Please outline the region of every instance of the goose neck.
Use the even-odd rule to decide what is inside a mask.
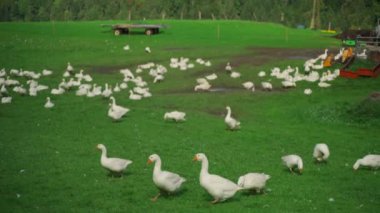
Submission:
[[[230,118],[231,116],[231,109],[229,108],[227,108],[227,116],[226,117]]]
[[[155,161],[154,172],[155,173],[157,173],[161,171],[161,164],[162,164],[160,159],[158,159]]]
[[[209,163],[207,158],[204,158],[202,161],[201,175],[205,175],[209,173],[208,172]]]
[[[107,152],[106,148],[102,148],[101,150],[102,152],[101,156],[101,160],[103,160],[107,158]]]

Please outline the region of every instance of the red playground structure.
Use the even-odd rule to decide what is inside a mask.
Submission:
[[[358,78],[359,76],[370,77],[374,77],[374,78],[380,75],[380,63],[372,69],[362,68],[360,68],[355,71],[348,70],[348,68],[355,60],[355,56],[353,55],[352,57],[348,58],[340,70],[340,75],[341,77],[350,78]]]

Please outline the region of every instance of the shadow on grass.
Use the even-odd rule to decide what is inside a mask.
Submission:
[[[356,170],[352,170],[356,173],[357,173],[361,171],[371,172],[375,172],[376,173],[379,168],[375,168],[366,166],[363,166],[359,168]]]
[[[266,193],[265,189],[260,192],[255,191],[257,190],[246,190],[241,192],[242,195],[247,197],[252,196],[263,196],[267,195],[267,191]]]
[[[210,206],[217,205],[221,205],[225,203],[232,203],[239,202],[241,199],[238,195],[239,192],[237,192],[234,196],[224,201],[220,202],[218,202],[214,204],[211,202],[215,199],[212,196],[206,193],[205,192],[202,196],[202,202],[207,202],[205,203],[209,205]]]
[[[174,193],[169,193],[165,191],[161,190],[159,190],[160,194],[159,198],[155,201],[151,201],[153,202],[157,202],[161,199],[166,199],[170,200],[175,199],[181,196],[189,190],[185,188],[184,188],[179,191]]]
[[[127,177],[131,175],[131,173],[129,172],[124,172],[120,173],[112,172],[110,171],[107,175],[107,177],[112,178],[118,179],[122,179],[123,177]]]
[[[293,172],[291,172],[288,168],[284,168],[283,171],[283,173],[287,173],[291,175],[300,176],[303,174],[299,172],[298,169],[293,169]]]

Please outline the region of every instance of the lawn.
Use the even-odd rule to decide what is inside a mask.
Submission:
[[[273,67],[298,66],[302,72],[303,63],[310,53],[322,54],[325,47],[337,52],[340,42],[329,35],[316,31],[292,29],[277,24],[240,21],[171,21],[162,22],[169,27],[160,34],[149,37],[138,33],[116,37],[99,24],[119,23],[115,21],[88,22],[0,23],[0,68],[41,71],[46,68],[54,71],[54,75],[41,78],[40,83],[49,85],[50,90],[41,92],[37,97],[21,96],[12,92],[12,104],[0,104],[0,205],[3,212],[230,212],[313,212],[377,212],[380,207],[379,172],[367,169],[351,170],[355,161],[367,154],[380,154],[380,140],[378,131],[380,124],[380,101],[368,97],[375,92],[379,92],[380,80],[371,78],[349,79],[337,78],[330,88],[318,88],[317,83],[301,82],[293,89],[281,89],[281,81],[274,78],[256,76],[263,69],[268,75]],[[99,85],[120,83],[123,79],[119,71],[123,68],[136,69],[138,64],[153,62],[163,65],[169,69],[163,82],[154,85],[146,70],[141,76],[148,82],[153,97],[139,101],[130,101],[126,90],[114,95],[118,103],[132,110],[119,122],[113,122],[107,115],[109,99],[76,97],[75,90],[56,97],[49,93],[61,80],[68,61],[77,70],[83,69],[94,78],[94,83]],[[266,195],[250,195],[241,191],[228,201],[214,205],[209,204],[213,199],[199,184],[200,163],[191,161],[195,153],[205,153],[210,161],[210,173],[218,174],[236,182],[239,176],[249,172],[264,172],[270,175]],[[158,191],[152,180],[153,165],[146,165],[149,154],[158,153],[163,161],[163,169],[175,172],[186,178],[183,188],[177,195],[160,197],[155,203],[150,200]],[[130,159],[133,163],[121,178],[110,177],[100,164],[100,152],[95,148],[98,143],[106,144],[108,155]],[[193,60],[200,58],[211,61],[211,68],[196,64],[194,69],[183,71],[169,68],[170,58],[183,56]],[[281,163],[281,156],[295,153],[303,158],[305,169],[302,175],[291,174]],[[212,82],[213,87],[227,89],[222,92],[205,92],[197,93],[193,91],[197,78],[216,72],[220,78]],[[331,156],[326,164],[315,164],[312,155],[314,144],[323,142],[329,145]],[[231,106],[233,116],[240,120],[242,128],[237,131],[227,131],[224,121],[227,105]],[[177,123],[163,120],[164,112],[177,110],[186,112],[187,122]],[[241,79],[233,79],[225,74],[224,67],[229,60],[242,75]],[[261,91],[259,82],[270,79],[275,89],[271,92]],[[241,82],[252,80],[258,88],[254,93],[242,89]],[[56,106],[49,110],[43,107],[47,96],[51,97]],[[274,57],[262,55],[263,48],[272,50]],[[297,57],[289,56],[284,50],[298,51]],[[305,87],[314,91],[310,97],[303,94]],[[153,50],[150,55],[143,51],[147,45]],[[131,51],[122,50],[125,44],[130,44]],[[357,64],[373,65],[358,60]],[[25,78],[16,78],[25,84]]]

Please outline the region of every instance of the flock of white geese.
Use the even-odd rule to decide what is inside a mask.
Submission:
[[[83,69],[76,73],[72,65],[68,62],[66,70],[63,74],[62,80],[56,88],[51,89],[50,94],[55,96],[64,94],[66,91],[76,89],[75,95],[80,96],[86,96],[90,98],[97,96],[102,96],[108,99],[114,93],[122,92],[122,90],[129,90],[129,99],[134,100],[140,100],[144,98],[148,98],[152,96],[149,90],[148,83],[139,75],[146,70],[153,79],[153,83],[155,83],[163,81],[168,70],[165,66],[149,62],[149,63],[138,65],[134,73],[129,69],[123,69],[119,71],[123,76],[123,80],[113,86],[107,83],[103,86],[92,83],[93,79],[89,74],[85,74]],[[339,70],[332,71],[328,70],[320,75],[317,70],[324,67],[316,65],[326,59],[328,50],[326,49],[324,53],[315,58],[310,59],[305,62],[303,71],[300,71],[298,67],[293,67],[289,66],[283,70],[278,67],[273,68],[268,75],[264,70],[258,73],[258,78],[270,77],[265,81],[261,81],[261,86],[263,90],[272,90],[273,86],[270,78],[276,78],[281,80],[282,87],[287,88],[296,87],[296,82],[301,81],[318,82],[318,86],[323,88],[330,87],[331,83],[339,74]],[[8,104],[12,102],[12,97],[8,91],[11,87],[13,92],[22,95],[36,96],[39,92],[49,89],[49,87],[38,82],[39,78],[51,75],[53,71],[44,69],[41,73],[19,69],[12,69],[8,72],[3,68],[0,72],[0,84],[1,88],[0,92],[2,104]],[[188,58],[181,57],[179,58],[171,58],[169,66],[173,69],[178,69],[183,71],[194,68],[196,63],[208,67],[212,65],[210,61],[197,58],[194,63]],[[194,87],[194,91],[210,91],[212,88],[212,82],[218,78],[217,73],[212,73],[200,78],[195,79],[197,83]],[[225,70],[232,79],[241,78],[241,74],[233,69],[230,63],[227,63]],[[109,111],[109,116],[116,120],[120,119],[122,113],[115,111],[116,105],[114,99]],[[246,81],[241,84],[244,88],[253,92],[255,91],[255,84],[251,81]],[[45,107],[50,108],[55,106],[49,97],[47,97]],[[12,79],[24,77],[27,81],[25,86],[17,79]],[[305,88],[304,94],[311,95],[313,91],[309,88]],[[144,51],[151,54],[151,49],[147,46]],[[339,60],[342,54],[337,54],[334,60]],[[129,51],[130,47],[127,45],[122,49]],[[130,82],[135,83],[132,89],[127,88],[131,87]],[[126,113],[125,109],[120,110]]]
[[[211,203],[216,204],[214,203],[222,202],[234,196],[236,192],[242,190],[253,191],[257,193],[264,193],[264,190],[266,183],[271,177],[264,173],[260,173],[250,172],[239,177],[237,183],[230,180],[219,175],[209,173],[209,163],[205,153],[197,153],[192,160],[201,162],[201,169],[199,178],[200,184],[214,199]],[[153,154],[148,157],[148,164],[154,163],[153,174],[153,182],[160,191],[156,196],[151,199],[152,201],[156,201],[163,191],[170,195],[179,191],[182,185],[186,180],[185,178],[173,172],[162,170],[162,161],[158,154]],[[102,144],[98,144],[97,147],[102,152],[100,162],[103,167],[112,173],[116,173],[121,175],[132,162],[131,160],[116,158],[108,158],[106,147]],[[301,157],[294,154],[281,157],[283,163],[293,174],[295,169],[300,173],[302,173],[304,167],[303,162]],[[353,166],[353,170],[357,170],[360,166],[364,166],[376,168],[380,167],[380,155],[365,155],[362,159],[358,159]],[[331,154],[327,145],[323,143],[314,145],[313,158],[318,162],[326,161]]]
[[[129,90],[129,99],[135,101],[151,97],[148,84],[139,74],[145,71],[151,76],[153,83],[164,81],[168,69],[162,65],[150,62],[145,64],[138,65],[134,73],[128,69],[119,70],[123,80],[113,85],[107,83],[102,87],[93,82],[93,77],[81,70],[75,73],[73,66],[68,63],[61,82],[49,91],[52,96],[59,96],[70,90],[75,90],[76,95],[91,98],[98,96],[110,99],[108,116],[114,120],[119,120],[131,110],[117,104],[113,94]],[[239,190],[254,190],[261,193],[271,176],[263,173],[248,173],[240,177],[236,183],[220,176],[208,172],[209,163],[205,154],[199,153],[195,155],[194,160],[202,163],[200,175],[200,184],[214,199],[212,203],[221,202],[231,197]],[[8,72],[4,68],[0,71],[1,103],[8,104],[12,102],[12,98],[10,90],[21,95],[37,96],[39,92],[50,89],[49,87],[38,82],[40,78],[52,75],[53,71],[44,69],[41,73],[31,71],[12,69]],[[323,72],[321,76],[317,70],[324,68],[317,64],[327,58],[327,49],[324,54],[305,62],[303,72],[299,71],[298,67],[293,68],[289,66],[283,70],[277,67],[272,69],[268,76],[283,80],[281,83],[284,88],[296,87],[296,82],[300,81],[317,82],[319,87],[325,88],[331,86],[330,82],[340,75],[338,70]],[[153,174],[153,183],[162,191],[173,193],[178,191],[186,179],[175,173],[161,170],[161,159],[156,153],[148,157],[148,163],[155,163]],[[101,150],[101,165],[111,172],[121,174],[133,161],[119,158],[108,158],[105,145],[98,144],[97,148]],[[178,69],[183,71],[194,68],[196,63],[210,68],[211,62],[198,58],[193,62],[188,58],[171,58],[169,66],[173,69]],[[197,79],[194,91],[209,91],[212,87],[211,82],[218,78],[216,72]],[[293,154],[281,157],[283,162],[292,173],[295,167],[302,174],[303,164],[300,156]],[[368,155],[356,161],[352,168],[357,169],[361,166],[380,167],[380,155]],[[326,161],[330,154],[327,144],[317,144],[314,149],[313,157],[318,161]],[[231,106],[226,106],[227,113],[224,120],[230,130],[240,129],[240,122],[232,117]],[[165,112],[163,117],[165,120],[186,121],[186,113],[178,111]],[[230,77],[235,79],[241,78],[241,74],[233,69],[229,62],[224,69]],[[269,91],[273,89],[272,83],[268,80],[260,82],[262,89]],[[255,92],[255,86],[252,81],[247,81],[241,84],[245,89]],[[53,108],[55,105],[47,95],[44,108]],[[267,76],[266,71],[260,71],[257,77],[262,78]],[[303,91],[307,95],[312,95],[312,90],[308,88]],[[20,83],[21,77],[25,79],[26,85]],[[126,45],[123,50],[130,51],[130,46]],[[151,49],[146,46],[145,51],[151,54]],[[157,200],[160,193],[151,200]]]

